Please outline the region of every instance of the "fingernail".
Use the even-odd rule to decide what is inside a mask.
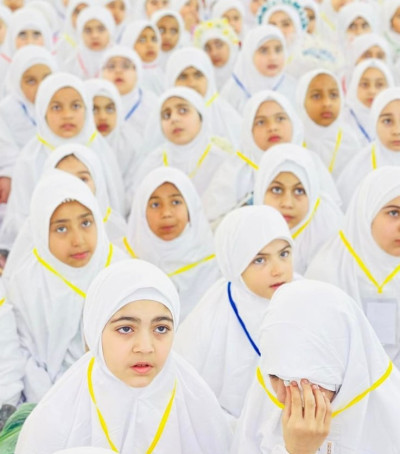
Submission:
[[[312,388],[316,390],[320,388],[319,387],[317,384],[312,384]]]
[[[299,384],[295,381],[293,381],[292,380],[291,385],[297,387],[298,385]]]
[[[309,381],[306,379],[302,379],[302,383],[307,384],[309,384]]]

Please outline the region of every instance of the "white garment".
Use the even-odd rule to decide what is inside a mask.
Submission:
[[[159,454],[206,454],[225,453],[229,451],[231,432],[215,397],[191,366],[172,351],[162,369],[149,385],[139,388],[130,387],[112,374],[105,363],[102,351],[102,330],[111,317],[129,302],[146,299],[159,302],[168,308],[172,314],[175,330],[179,320],[179,298],[173,285],[166,275],[153,265],[140,260],[127,260],[112,266],[98,275],[90,287],[84,310],[84,333],[90,350],[53,388],[34,410],[24,425],[17,444],[16,454],[51,454],[60,449],[87,445],[106,448],[110,447],[102,428],[88,391],[87,376],[88,362],[95,358],[92,375],[92,383],[97,405],[102,414],[112,441],[121,454],[146,452],[156,433],[175,384],[176,392],[167,421],[156,448]]]
[[[0,7],[0,20],[8,27],[10,20],[11,20],[12,14],[11,10],[7,7],[5,5],[1,4]],[[3,46],[4,42],[3,40],[3,44],[0,44],[0,49],[1,53],[3,50]]]
[[[247,99],[259,91],[269,89],[284,94],[289,100],[294,98],[296,82],[293,78],[286,73],[285,68],[277,75],[273,77],[263,76],[254,65],[253,55],[261,45],[267,41],[272,40],[277,40],[281,42],[283,47],[283,51],[286,60],[286,46],[284,37],[280,30],[276,27],[271,25],[261,25],[252,29],[247,33],[242,45],[241,51],[237,59],[232,76],[223,89],[221,93],[224,98],[233,105],[238,112],[242,111]]]
[[[400,170],[397,166],[393,167],[384,166],[368,174],[359,185],[352,197],[344,219],[343,229],[344,234],[351,246],[378,282],[383,282],[386,277],[399,264],[399,259],[383,251],[376,243],[371,232],[371,223],[381,208],[390,201],[400,195]],[[378,294],[376,288],[357,264],[355,260],[343,242],[339,235],[334,235],[318,253],[307,270],[308,277],[330,282],[340,287],[358,302],[366,312],[368,308],[368,299],[375,299],[382,302],[386,299],[393,298],[397,301],[397,313],[396,324],[397,328],[396,345],[387,345],[385,349],[399,367],[400,365],[400,315],[399,304],[400,279],[398,274],[384,286],[382,294]]]
[[[81,330],[81,320],[84,298],[66,283],[63,278],[70,282],[83,292],[87,291],[90,283],[97,274],[111,260],[116,261],[125,255],[116,248],[111,248],[104,229],[101,215],[96,199],[87,186],[75,177],[64,172],[55,170],[39,182],[32,196],[30,215],[26,222],[30,229],[21,232],[14,245],[12,252],[18,260],[7,263],[4,273],[4,281],[7,299],[12,305],[15,311],[18,332],[26,361],[24,381],[24,395],[29,402],[38,402],[53,384],[85,351],[85,344]],[[97,231],[97,244],[89,263],[83,267],[75,268],[63,263],[49,251],[49,221],[55,209],[67,200],[77,201],[92,211]],[[39,261],[32,249],[36,248],[38,255],[60,275],[54,274]]]
[[[262,157],[259,170],[257,173],[254,188],[254,205],[264,204],[264,196],[273,179],[282,172],[289,172],[296,176],[302,184],[308,198],[308,209],[307,213],[300,223],[290,230],[295,239],[294,264],[296,272],[303,274],[312,259],[319,249],[340,227],[342,223],[342,214],[339,208],[329,195],[322,190],[322,176],[314,161],[311,153],[305,148],[292,144],[280,144],[273,147]],[[290,209],[285,207],[282,214],[290,214]]]
[[[152,171],[142,180],[135,193],[130,214],[127,237],[134,252],[138,257],[154,264],[168,274],[176,271],[186,266],[210,257],[214,251],[213,236],[198,195],[190,179],[180,170],[170,167],[162,167]],[[146,211],[151,194],[161,185],[167,182],[172,183],[180,192],[187,206],[189,221],[183,232],[176,238],[170,241],[165,241],[151,231],[146,216]],[[181,318],[184,319],[196,305],[206,291],[218,278],[220,274],[214,257],[188,270],[172,276],[172,280],[177,288],[181,302]]]
[[[304,125],[304,139],[306,147],[317,152],[320,157],[335,179],[343,170],[351,159],[361,150],[362,146],[357,137],[352,130],[347,124],[343,115],[344,97],[341,88],[339,79],[331,72],[323,69],[317,69],[304,74],[299,80],[296,94],[297,108]],[[328,126],[321,126],[314,122],[310,117],[305,108],[307,93],[309,86],[313,79],[319,75],[327,75],[334,79],[336,83],[340,100],[340,108],[337,119]]]
[[[57,11],[53,4],[45,0],[32,0],[24,6],[33,9],[31,10],[37,11],[43,15],[52,32],[52,40],[53,46],[57,42],[59,31],[59,23]]]
[[[132,5],[133,7],[131,0],[121,0],[124,5],[125,10],[125,14],[124,18],[122,22],[118,24],[115,24],[115,40],[118,44],[119,43],[124,30],[126,25],[129,21],[129,20],[131,13]],[[99,4],[106,7],[115,0],[99,0]]]
[[[242,28],[241,32],[239,36],[240,40],[243,40],[246,32],[246,27],[244,22],[245,12],[245,8],[243,3],[239,0],[217,0],[212,7],[211,14],[211,18],[214,19],[219,18],[223,18],[226,13],[231,10],[236,10],[242,18]]]
[[[382,111],[392,100],[400,100],[400,87],[392,87],[384,90],[376,96],[371,107],[371,122],[374,128],[375,134],[375,141],[369,144],[363,149],[349,162],[344,170],[340,175],[337,181],[337,186],[345,207],[347,207],[348,204],[362,178],[370,172],[374,170],[375,162],[377,168],[384,166],[400,166],[400,158],[399,153],[384,147],[376,133],[377,122]]]
[[[75,448],[58,451],[53,454],[112,454],[114,451],[108,449],[89,447],[82,447],[78,448]]]
[[[259,343],[260,325],[269,304],[269,300],[256,295],[246,286],[241,275],[257,254],[267,245],[278,238],[294,245],[287,225],[280,213],[272,207],[262,206],[246,206],[235,210],[226,215],[216,230],[216,255],[223,277],[214,284],[203,297],[199,303],[179,328],[175,344],[175,350],[194,366],[215,393],[221,406],[237,419],[242,409],[246,394],[251,384],[259,355],[249,340],[234,311],[228,292],[228,282],[234,304],[250,336],[257,347]]]
[[[366,318],[353,299],[339,289],[329,284],[307,280],[299,280],[280,287],[274,295],[263,323],[260,346],[262,354],[259,367],[267,388],[275,398],[268,374],[291,378],[297,377],[306,378],[313,383],[323,383],[342,386],[332,402],[332,412],[344,410],[332,419],[330,431],[320,452],[333,452],[338,454],[397,453],[400,440],[399,433],[396,429],[400,413],[397,403],[400,398],[400,372],[394,367],[389,376],[375,389],[349,408],[345,408],[354,398],[367,390],[385,374],[390,362]],[[281,446],[279,452],[285,452],[281,424],[282,411],[268,396],[256,378],[250,390],[236,431],[232,453],[267,454],[275,453],[274,448]],[[331,451],[326,445],[331,441]]]
[[[385,0],[381,6],[382,10],[382,27],[384,36],[389,44],[394,62],[396,62],[399,60],[400,52],[400,34],[394,31],[392,27],[392,19],[396,11],[400,6],[400,0]]]
[[[395,85],[394,79],[389,67],[384,61],[376,59],[368,59],[361,62],[355,66],[347,91],[346,98],[346,122],[357,134],[359,140],[363,146],[367,145],[375,139],[375,129],[371,121],[370,114],[370,109],[361,102],[358,98],[357,93],[360,80],[368,69],[375,68],[381,71],[389,88]]]
[[[115,155],[108,145],[95,128],[92,113],[87,110],[91,104],[87,100],[83,82],[75,76],[65,73],[57,73],[47,77],[41,84],[38,90],[35,103],[37,127],[37,135],[25,145],[17,160],[13,176],[13,184],[7,206],[7,210],[0,234],[0,241],[5,248],[9,250],[18,231],[29,212],[29,203],[32,192],[42,172],[44,163],[52,150],[61,145],[68,143],[80,143],[91,147],[98,155],[102,164],[108,191],[111,198],[110,202],[113,207],[123,215],[125,211],[122,178]],[[46,112],[51,99],[56,92],[65,87],[72,87],[81,95],[85,109],[85,121],[80,133],[71,138],[67,139],[61,137],[52,132],[46,121]]]
[[[115,22],[113,17],[109,10],[102,6],[90,6],[81,11],[78,17],[76,29],[77,39],[77,46],[75,51],[63,62],[62,67],[64,71],[69,72],[76,75],[82,79],[86,79],[99,76],[102,60],[107,48],[113,45],[115,29]],[[95,51],[87,47],[84,42],[83,35],[85,24],[92,20],[96,20],[102,24],[108,32],[109,36],[109,40],[105,49]]]

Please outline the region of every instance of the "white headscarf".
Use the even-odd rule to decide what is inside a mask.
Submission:
[[[168,167],[162,167],[152,171],[142,180],[135,193],[129,220],[127,237],[134,252],[138,257],[153,263],[167,273],[172,273],[187,265],[195,263],[212,255],[214,249],[212,232],[204,213],[200,198],[189,178],[180,170]],[[171,183],[176,186],[186,203],[189,217],[189,221],[183,232],[175,240],[165,241],[151,231],[146,216],[146,211],[151,194],[165,182]],[[204,263],[184,272],[171,276],[178,290],[182,305],[182,319],[186,316],[194,307],[208,288],[218,278],[219,273],[215,260],[211,259]]]
[[[187,363],[174,353],[170,353],[162,369],[149,385],[138,388],[130,387],[111,373],[105,362],[102,351],[102,332],[110,317],[127,304],[139,300],[150,300],[158,302],[167,307],[171,313],[175,329],[179,322],[179,298],[172,282],[155,266],[141,260],[127,260],[112,266],[100,273],[89,288],[84,310],[84,332],[90,351],[63,378],[40,403],[26,422],[19,438],[15,454],[21,454],[29,450],[33,453],[51,454],[58,449],[86,445],[106,448],[110,447],[89,394],[87,372],[89,362],[94,361],[91,379],[97,406],[102,414],[109,433],[109,438],[121,454],[146,451],[154,438],[174,389],[173,402],[156,449],[161,454],[173,452],[177,454],[192,453],[214,454],[228,452],[231,434],[217,401],[204,382]],[[63,425],[58,424],[62,415]]]
[[[392,27],[392,19],[396,11],[400,6],[399,0],[387,0],[381,5],[382,11],[382,27],[384,35],[388,42],[393,52],[394,59],[397,61],[400,53],[400,34],[394,31]]]
[[[375,68],[381,71],[386,80],[388,87],[393,87],[395,84],[392,73],[388,65],[381,60],[375,59],[368,59],[361,62],[355,66],[346,95],[346,103],[349,113],[348,118],[357,134],[359,139],[363,145],[366,145],[375,138],[375,128],[371,121],[370,114],[371,109],[364,105],[358,98],[358,88],[360,80],[366,71],[371,68]]]
[[[228,10],[234,9],[238,11],[242,19],[242,30],[239,37],[242,40],[245,35],[246,29],[244,21],[245,13],[245,8],[243,3],[239,0],[218,0],[212,5],[211,16],[212,19],[223,18],[223,16]]]
[[[257,347],[259,343],[260,325],[269,304],[269,300],[256,295],[246,286],[241,275],[257,254],[267,245],[278,238],[294,245],[286,222],[278,211],[271,207],[263,206],[246,206],[235,210],[226,215],[216,230],[215,240],[217,261],[224,277],[217,281],[207,292],[197,306],[179,328],[175,345],[176,350],[190,362],[206,381],[216,395],[222,407],[235,418],[239,417],[247,391],[251,384],[258,359]],[[229,290],[231,298],[255,346],[251,344],[231,305],[227,286],[230,281]]]
[[[37,11],[43,15],[51,30],[52,34],[52,41],[54,45],[58,39],[59,27],[59,20],[56,8],[53,4],[47,1],[43,0],[30,0],[25,6],[32,9],[32,10]]]
[[[114,451],[107,449],[91,447],[82,447],[78,448],[75,448],[58,451],[53,454],[110,454],[114,452]]]
[[[28,401],[37,402],[51,386],[84,352],[84,344],[81,328],[81,319],[84,297],[78,292],[86,292],[91,281],[110,259],[116,259],[123,254],[112,249],[106,235],[96,199],[87,186],[76,178],[64,172],[54,170],[39,182],[32,196],[30,215],[26,222],[28,227],[22,230],[13,247],[12,254],[18,259],[8,262],[3,276],[8,298],[16,310],[17,324],[26,359],[25,382],[24,393]],[[96,248],[88,264],[83,267],[75,268],[63,263],[52,254],[49,248],[49,225],[52,214],[58,206],[67,201],[78,201],[92,212],[97,229],[97,243]],[[43,265],[34,254],[33,248],[37,249],[37,254],[48,266]],[[63,279],[64,279],[80,290],[75,292]],[[31,291],[26,292],[27,285]]]
[[[285,74],[285,68],[277,75],[273,77],[263,76],[254,65],[254,54],[259,47],[265,42],[271,40],[277,40],[281,42],[283,47],[283,51],[286,60],[286,46],[284,37],[281,31],[276,27],[272,25],[260,25],[251,30],[247,33],[242,45],[242,48],[235,64],[232,77],[227,83],[221,93],[240,113],[247,99],[259,91],[268,89],[279,92],[291,98],[294,94],[295,86],[294,80]]]
[[[303,274],[313,257],[324,242],[339,230],[342,220],[342,214],[336,203],[322,189],[322,178],[318,168],[315,164],[311,153],[305,148],[292,144],[279,144],[274,146],[262,157],[259,170],[256,175],[254,190],[254,205],[264,204],[264,196],[273,179],[281,172],[289,172],[295,175],[301,182],[308,198],[308,210],[303,220],[290,230],[295,240],[295,269],[298,273]]]
[[[347,80],[349,80],[353,70],[359,58],[370,48],[374,46],[378,46],[384,51],[385,55],[384,61],[389,65],[390,65],[392,61],[392,57],[390,49],[388,43],[382,35],[375,33],[366,33],[368,34],[363,34],[356,37],[354,39],[349,46],[348,50],[345,55],[347,61],[348,71]]]
[[[335,452],[350,453],[382,452],[396,454],[400,440],[396,427],[400,413],[397,403],[400,398],[400,375],[396,368],[388,372],[390,361],[380,345],[370,325],[352,298],[334,286],[316,281],[300,280],[283,286],[275,292],[262,326],[261,346],[262,356],[259,366],[267,389],[275,397],[267,374],[285,377],[296,377],[307,378],[313,383],[324,383],[342,386],[332,402],[333,418],[328,438]],[[284,447],[280,418],[283,412],[268,396],[258,381],[254,380],[239,422],[232,453],[275,452],[273,448]],[[382,377],[382,383],[348,408],[345,407],[366,391]],[[325,442],[320,452],[329,452]]]
[[[352,22],[359,18],[363,18],[369,25],[371,29],[369,33],[379,33],[378,22],[380,10],[376,8],[373,3],[369,3],[364,1],[354,1],[348,4],[347,4],[341,8],[338,14],[338,38],[343,48],[344,53],[350,40],[347,35],[347,31]]]
[[[339,79],[330,71],[323,69],[316,69],[305,74],[301,77],[298,83],[296,95],[297,107],[303,122],[304,128],[304,137],[307,148],[316,151],[333,176],[337,177],[354,155],[359,152],[362,147],[357,137],[344,121],[343,113],[344,99]],[[308,88],[313,79],[320,75],[326,75],[331,77],[336,83],[341,104],[337,119],[328,126],[321,126],[314,122],[309,116],[305,108],[305,104]]]

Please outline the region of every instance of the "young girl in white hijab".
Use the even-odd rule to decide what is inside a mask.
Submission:
[[[73,366],[39,404],[23,426],[15,454],[52,454],[57,450],[85,445],[95,447],[109,448],[122,454],[133,452],[150,452],[183,454],[190,453],[212,454],[229,452],[231,432],[215,397],[191,366],[171,350],[175,332],[179,322],[179,298],[174,286],[164,273],[152,264],[139,260],[128,260],[113,265],[98,275],[89,289],[84,308],[84,333],[89,350],[85,356]]]
[[[273,147],[262,157],[259,170],[256,175],[254,190],[254,205],[266,204],[278,209],[287,222],[294,240],[295,256],[294,268],[298,273],[303,274],[314,256],[322,245],[340,228],[342,221],[342,213],[330,196],[323,191],[323,182],[322,177],[309,151],[299,146],[292,144],[281,144]]]
[[[92,114],[88,110],[91,104],[87,100],[83,82],[75,76],[65,73],[59,73],[48,76],[39,87],[35,103],[37,127],[37,133],[33,139],[27,143],[18,157],[13,175],[13,185],[8,203],[6,216],[4,220],[0,234],[0,241],[8,250],[29,211],[29,203],[32,192],[42,172],[44,163],[50,152],[58,146],[70,142],[83,144],[95,150],[101,162],[113,208],[124,214],[125,206],[122,178],[115,155],[103,138],[97,132],[94,123]]]
[[[400,363],[400,335],[399,300],[400,278],[398,274],[399,253],[398,240],[398,218],[400,202],[400,168],[384,166],[372,172],[362,180],[352,198],[346,213],[342,230],[337,234],[320,250],[307,271],[309,277],[327,281],[339,286],[350,295],[361,305],[389,354],[398,367]]]
[[[254,372],[255,379],[251,387],[238,425],[231,453],[266,454],[283,454],[288,452],[331,453],[396,453],[400,440],[396,427],[400,412],[397,403],[400,398],[400,375],[383,350],[370,325],[354,300],[341,290],[329,284],[307,280],[298,280],[281,287],[274,295],[262,325],[260,346],[261,356],[259,366]],[[301,402],[301,387],[304,393],[304,409]]]
[[[249,31],[244,39],[241,51],[238,57],[231,77],[224,87],[221,93],[224,98],[239,112],[241,112],[248,98],[255,94],[259,91],[269,89],[283,94],[292,100],[295,92],[295,80],[285,72],[286,58],[287,58],[285,40],[283,35],[277,27],[270,25],[261,25]]]
[[[244,24],[245,9],[243,3],[239,0],[217,0],[212,7],[211,15],[212,19],[226,19],[236,34],[240,41],[242,41],[245,35],[246,31]]]
[[[164,80],[164,76],[160,62],[161,38],[158,28],[150,20],[136,20],[127,26],[121,39],[121,44],[136,51],[142,61],[143,75],[143,86],[152,91],[155,95],[160,95],[164,90],[165,85]]]
[[[398,137],[400,133],[400,121],[399,117],[400,99],[400,88],[396,87],[392,87],[384,90],[376,96],[371,108],[371,122],[374,128],[375,136],[375,140],[362,149],[347,165],[337,180],[337,185],[345,206],[347,206],[356,189],[362,178],[370,172],[382,166],[388,165],[395,166],[400,166],[400,157],[398,151],[400,151],[400,141]]]
[[[306,147],[317,152],[333,177],[337,177],[354,155],[360,151],[362,147],[356,136],[346,122],[343,114],[344,101],[338,78],[332,72],[322,69],[316,69],[305,74],[300,78],[297,88],[296,98],[298,109],[304,125],[304,141]]]
[[[78,43],[77,44],[76,51],[72,53],[70,57],[66,59],[62,66],[63,70],[70,72],[78,76],[82,79],[86,79],[99,76],[103,56],[107,48],[113,45],[115,28],[115,23],[111,13],[105,7],[99,6],[90,6],[82,11],[79,15],[76,26]]]
[[[383,34],[387,41],[390,46],[393,59],[396,63],[399,59],[400,53],[400,26],[399,22],[400,14],[400,2],[397,0],[387,0],[382,5],[382,22]]]
[[[386,88],[395,86],[393,75],[388,66],[384,61],[376,59],[366,59],[355,66],[346,97],[346,122],[357,135],[360,143],[364,146],[371,142],[375,139],[375,129],[372,124],[370,114],[372,102],[379,93]]]
[[[380,33],[379,26],[379,21],[380,5],[376,6],[372,3],[368,3],[360,1],[353,1],[340,9],[338,16],[338,39],[342,52],[346,53],[348,45],[354,38],[363,34],[372,33]]]
[[[32,197],[30,216],[27,221],[27,227],[22,230],[13,247],[12,254],[17,258],[8,262],[3,276],[7,298],[15,310],[18,331],[26,362],[24,381],[24,395],[27,401],[38,402],[53,384],[85,351],[85,345],[81,329],[81,318],[85,293],[91,281],[102,268],[123,257],[123,253],[114,248],[107,239],[97,201],[89,188],[75,177],[60,171],[54,171],[39,182]],[[29,294],[24,290],[29,283],[30,289]]]
[[[230,105],[228,101],[219,95],[212,64],[209,57],[203,50],[191,47],[185,47],[174,52],[167,63],[165,79],[167,88],[175,86],[185,86],[196,90],[202,97],[213,134],[227,139],[237,147],[240,137],[241,117],[237,111]]]
[[[12,139],[7,153],[12,152],[15,161],[19,152],[34,135],[36,133],[37,125],[35,111],[35,99],[38,88],[43,79],[57,70],[56,62],[48,50],[41,46],[27,45],[18,50],[10,65],[6,82],[10,93],[0,101],[0,116]]]
[[[176,286],[180,296],[181,304],[182,320],[186,317],[196,305],[206,291],[219,277],[219,271],[215,259],[212,232],[205,216],[201,201],[192,183],[186,175],[178,169],[161,167],[152,171],[143,179],[138,187],[133,200],[129,221],[126,245],[132,257],[138,257],[153,263],[169,275]]]
[[[227,214],[217,228],[215,240],[217,261],[223,275],[207,292],[178,330],[175,350],[187,359],[207,382],[216,395],[222,408],[237,419],[242,409],[245,397],[253,379],[254,371],[260,354],[258,346],[259,342],[260,324],[267,310],[271,296],[279,286],[293,279],[292,249],[293,243],[287,224],[278,211],[271,207],[263,206],[251,207],[247,206],[235,210]]]
[[[128,0],[101,0],[100,3],[101,5],[106,7],[112,14],[115,22],[115,41],[118,43],[120,40],[124,30],[128,21],[129,16],[131,12],[131,2]]]

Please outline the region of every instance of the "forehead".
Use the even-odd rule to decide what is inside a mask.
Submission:
[[[162,26],[166,26],[179,28],[179,24],[176,18],[172,16],[164,16],[157,22],[157,26],[159,27]]]
[[[268,38],[262,42],[257,48],[262,48],[260,47],[267,48],[271,48],[277,46],[282,46],[282,42],[279,40],[275,38],[272,38],[268,39]]]
[[[270,254],[278,250],[280,250],[290,245],[286,240],[280,239],[279,238],[273,240],[263,247],[258,253],[259,254]]]
[[[94,104],[95,104],[99,106],[104,106],[108,105],[112,103],[114,104],[114,103],[113,99],[105,96],[95,96],[93,99]]]
[[[53,222],[58,219],[66,219],[78,216],[92,211],[78,201],[70,201],[72,202],[61,203],[54,211],[49,222]]]
[[[181,74],[188,76],[200,73],[200,74],[204,75],[202,71],[201,71],[197,68],[193,66],[189,66],[182,70]]]
[[[281,184],[284,186],[291,187],[302,183],[299,179],[294,173],[290,172],[281,172],[273,178],[273,181]]]
[[[332,76],[328,74],[319,74],[313,78],[310,82],[308,88],[309,90],[316,89],[333,89],[333,88],[337,89],[338,87],[337,83],[333,76]]]
[[[147,26],[140,32],[139,36],[153,36],[155,35],[155,31],[151,27]]]
[[[272,12],[269,18],[269,21],[274,20],[278,21],[287,20],[291,20],[290,16],[284,11],[280,10],[279,10]]]
[[[364,78],[379,78],[383,77],[386,78],[385,75],[379,68],[375,67],[368,67],[363,73],[361,77]]]
[[[56,101],[65,102],[73,100],[77,100],[83,101],[81,96],[80,94],[75,88],[71,87],[63,87],[55,92],[52,97],[50,101]]]
[[[285,111],[280,104],[273,100],[266,100],[268,101],[263,101],[259,106],[256,112],[255,116],[270,116],[276,114],[276,113],[285,112]]]
[[[194,108],[190,102],[183,98],[179,97],[169,97],[162,105],[161,110],[169,109],[173,109],[183,105]]]
[[[400,112],[400,99],[395,99],[386,104],[384,108],[382,109],[381,114],[396,114]]]
[[[150,197],[167,197],[173,195],[182,195],[178,188],[172,183],[170,182],[164,182],[153,191]]]
[[[51,72],[51,70],[47,65],[43,64],[36,64],[30,67],[24,71],[23,76],[32,75],[38,75]]]
[[[141,320],[147,319],[151,319],[162,316],[167,317],[173,318],[170,310],[162,303],[157,301],[151,300],[136,300],[128,303],[121,308],[116,312],[114,314],[111,319],[116,319],[120,317],[129,317]]]

